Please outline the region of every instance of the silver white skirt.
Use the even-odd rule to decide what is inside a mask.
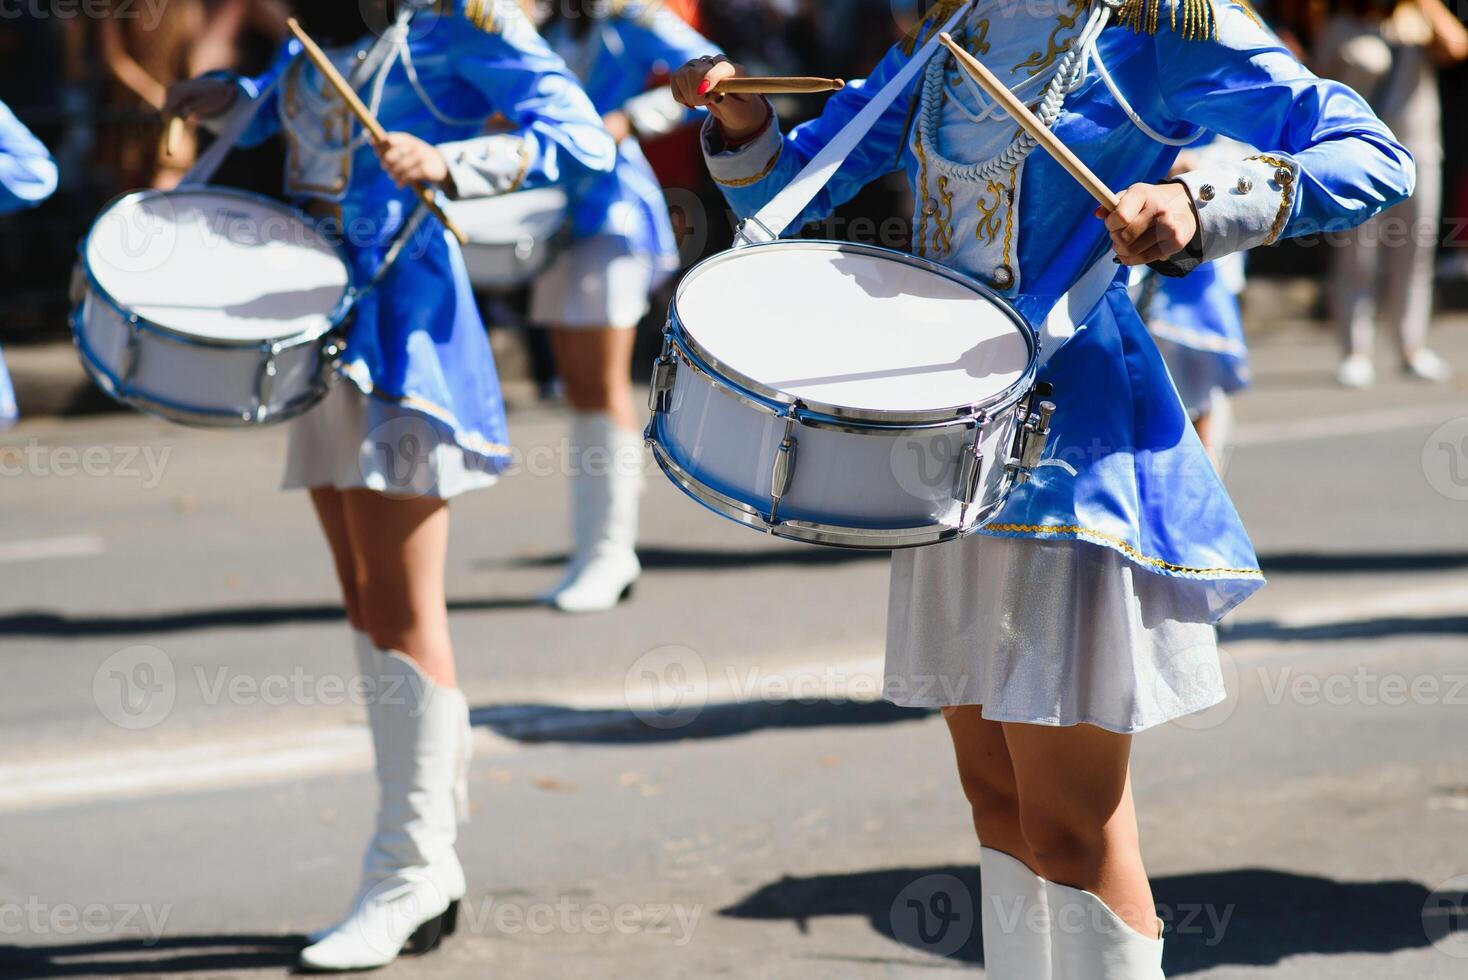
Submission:
[[[482,458],[465,452],[455,441],[451,430],[427,415],[369,395],[345,378],[334,385],[320,403],[288,425],[288,447],[282,489],[329,487],[340,489],[366,489],[391,496],[452,498],[462,493],[495,484],[498,476],[483,469]]]
[[[911,706],[982,705],[985,719],[1065,727],[1082,722],[1120,733],[1136,732],[1209,707],[1225,698],[1215,634],[1204,608],[1191,608],[1188,590],[1172,588],[1169,578],[1143,570],[1113,550],[1086,542],[975,535],[950,543],[894,552],[891,577],[884,696],[897,704]]]

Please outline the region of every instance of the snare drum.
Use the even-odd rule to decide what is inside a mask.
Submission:
[[[447,213],[464,231],[470,242],[461,249],[470,281],[478,289],[490,292],[512,291],[531,281],[550,261],[567,218],[568,198],[559,188],[541,188],[493,197],[452,202],[447,205]]]
[[[714,256],[690,270],[676,290],[650,396],[653,415],[646,435],[661,469],[688,495],[735,522],[791,539],[850,548],[889,549],[938,543],[973,531],[997,514],[1013,484],[1040,460],[1053,407],[1036,389],[1037,334],[1000,295],[958,273],[924,259],[877,247],[830,241],[791,240],[740,247]]]
[[[229,188],[200,187],[169,191],[142,191],[125,195],[106,207],[83,241],[73,287],[72,329],[82,362],[101,388],[121,402],[171,421],[204,426],[243,426],[273,423],[294,417],[318,402],[334,379],[343,323],[353,302],[346,257],[294,209],[269,199]]]

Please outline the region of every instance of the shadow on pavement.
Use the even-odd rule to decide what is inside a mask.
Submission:
[[[1398,616],[1301,626],[1284,625],[1272,620],[1264,620],[1222,625],[1219,630],[1220,642],[1237,642],[1263,640],[1282,642],[1300,642],[1351,639],[1372,639],[1406,635],[1445,635],[1468,634],[1468,614],[1424,617]]]
[[[931,709],[903,708],[884,701],[866,702],[842,700],[730,703],[676,708],[666,711],[577,709],[550,705],[494,705],[471,710],[471,723],[485,727],[503,737],[526,743],[655,743],[726,737],[767,729],[886,724],[923,719],[932,713]]]
[[[1384,954],[1432,945],[1429,929],[1440,930],[1439,939],[1456,930],[1468,931],[1461,893],[1438,895],[1412,880],[1346,882],[1276,870],[1253,868],[1154,878],[1152,883],[1159,914],[1167,924],[1164,967],[1168,976],[1201,972],[1223,965],[1266,966],[1295,955]],[[979,907],[979,873],[971,866],[894,869],[782,879],[762,887],[734,905],[720,910],[720,915],[751,920],[790,920],[803,933],[809,920],[820,916],[861,916],[880,934],[911,949],[960,962],[983,963]]]
[[[827,566],[888,559],[891,552],[839,548],[815,547],[794,544],[768,545],[764,547],[739,550],[692,549],[661,546],[639,547],[636,554],[645,570],[702,570],[753,569],[783,566]],[[550,567],[563,565],[570,557],[565,554],[548,555],[503,559],[485,559],[475,563],[475,568],[484,569],[507,567]]]
[[[10,980],[27,980],[31,978],[152,976],[293,967],[305,941],[303,936],[239,935],[199,935],[140,939],[108,940],[36,947],[0,946],[0,975]]]
[[[1343,574],[1450,570],[1468,568],[1468,552],[1361,552],[1327,553],[1289,552],[1260,555],[1260,565],[1266,575],[1300,573],[1323,574]]]
[[[94,636],[126,636],[239,627],[264,627],[288,624],[345,622],[345,614],[339,603],[291,605],[261,605],[224,607],[195,611],[153,613],[137,615],[72,616],[53,612],[23,612],[0,616],[0,636],[65,637]],[[542,604],[532,597],[505,597],[501,598],[449,600],[449,612],[480,612],[537,608]]]

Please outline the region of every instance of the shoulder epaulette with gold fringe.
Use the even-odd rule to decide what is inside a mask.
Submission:
[[[464,8],[465,17],[477,28],[488,33],[500,33],[502,26],[496,10],[497,4],[505,0],[466,0]]]
[[[1213,0],[1123,0],[1113,21],[1136,32],[1155,34],[1161,24],[1160,12],[1165,3],[1168,9],[1168,27],[1185,40],[1217,40],[1217,13]],[[930,38],[957,10],[972,0],[938,0],[919,24],[902,41],[902,50],[909,55]],[[1220,0],[1238,8],[1262,28],[1263,22],[1248,0]]]
[[[625,16],[637,22],[645,24],[653,19],[661,5],[660,0],[612,0],[608,10],[612,16]]]

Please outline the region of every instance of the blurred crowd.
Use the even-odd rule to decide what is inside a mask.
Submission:
[[[0,344],[64,334],[65,287],[77,241],[105,201],[128,188],[172,186],[189,167],[205,138],[190,131],[167,140],[158,109],[168,83],[212,69],[260,70],[286,35],[285,19],[294,13],[310,24],[312,6],[337,0],[31,0],[0,6],[0,98],[51,148],[61,169],[61,192],[39,210],[0,220]],[[1468,232],[1454,216],[1468,215],[1468,129],[1463,111],[1441,112],[1441,104],[1462,106],[1468,98],[1468,73],[1453,64],[1468,53],[1422,41],[1420,18],[1404,17],[1401,9],[1452,11],[1439,0],[1273,0],[1259,11],[1308,65],[1362,89],[1392,125],[1407,128],[1406,142],[1431,174],[1419,205],[1421,224],[1432,225],[1424,249],[1390,276],[1468,278]],[[666,4],[758,73],[859,77],[918,19],[925,0],[665,0]],[[691,132],[647,148],[649,157],[665,184],[689,189],[719,213],[723,207],[704,176]],[[1378,309],[1399,320],[1423,321],[1421,297],[1393,295],[1389,288],[1378,307],[1364,294],[1336,298],[1348,355],[1366,341]],[[234,152],[215,180],[269,194],[279,190],[280,151],[270,146]],[[865,215],[877,221],[908,213],[899,181],[852,202],[843,220]],[[1323,272],[1319,256],[1285,245],[1255,267],[1262,272]],[[722,246],[723,230],[711,229],[685,261]],[[783,118],[794,119],[817,108],[812,99],[780,106]],[[1384,268],[1368,250],[1357,257],[1359,267]],[[1416,49],[1422,52],[1407,65],[1399,53]]]

